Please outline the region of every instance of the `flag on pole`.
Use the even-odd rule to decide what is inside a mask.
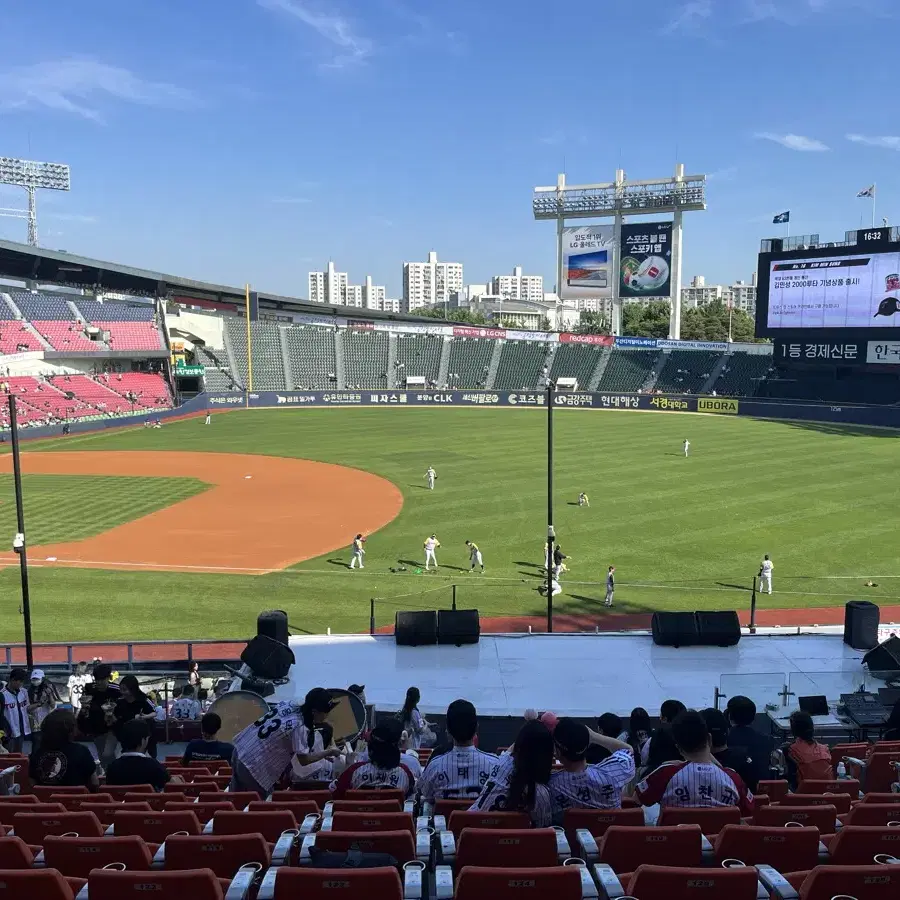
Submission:
[[[785,224],[790,222],[790,211],[786,211],[777,215],[773,219],[773,224]]]
[[[874,183],[868,187],[858,192],[857,198],[874,198],[876,191],[876,187]]]

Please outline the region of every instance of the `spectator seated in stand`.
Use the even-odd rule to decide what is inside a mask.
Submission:
[[[151,736],[151,726],[147,721],[140,719],[133,719],[124,723],[120,729],[121,755],[110,763],[106,771],[106,785],[131,785],[150,784],[156,792],[161,792],[169,781],[182,781],[179,776],[171,776],[164,766],[147,754],[147,750]]]
[[[230,762],[234,753],[233,744],[217,740],[217,735],[222,726],[221,718],[215,713],[206,713],[201,720],[201,738],[190,741],[185,749],[181,765],[187,766],[192,762],[213,761],[222,760]]]
[[[685,705],[679,700],[667,700],[661,705],[660,714],[660,724],[651,737],[649,742],[642,747],[641,763],[645,770],[653,771],[665,762],[681,758],[670,727],[675,718],[686,710]]]
[[[801,782],[809,780],[831,780],[835,777],[829,746],[815,741],[813,719],[809,713],[798,710],[791,714],[790,719],[791,732],[795,740],[784,746],[783,751],[787,768],[786,776],[793,792]]]
[[[39,749],[33,752],[29,759],[29,777],[34,784],[45,786],[85,786],[92,792],[97,792],[98,780],[94,758],[85,745],[74,741],[76,729],[76,717],[70,710],[58,709],[49,713],[41,723]]]
[[[753,763],[746,750],[727,747],[728,730],[728,721],[723,712],[713,708],[708,708],[700,711],[710,733],[712,754],[721,765],[727,768],[731,768],[739,774],[751,792],[756,792],[758,783]]]
[[[171,713],[172,717],[178,720],[184,721],[189,720],[197,720],[201,718],[201,705],[194,695],[194,688],[189,684],[183,686],[180,697],[174,702]]]
[[[728,747],[746,751],[753,764],[756,781],[769,778],[771,755],[774,746],[772,737],[756,730],[752,727],[757,714],[757,709],[752,699],[737,694],[728,700],[726,713],[731,725],[727,740]]]
[[[648,806],[706,808],[728,806],[738,806],[744,816],[753,814],[753,798],[737,771],[721,766],[712,754],[710,734],[702,715],[695,710],[686,710],[678,715],[672,724],[671,732],[683,761],[666,762],[650,774],[636,786],[636,796],[644,806]]]
[[[563,768],[551,774],[549,786],[554,824],[562,825],[565,811],[572,808],[610,809],[621,807],[622,792],[636,774],[632,748],[626,742],[594,732],[572,718],[562,717],[558,721],[553,733],[557,753]],[[610,754],[605,760],[593,765],[586,763],[586,756],[591,745],[601,747]]]
[[[368,761],[357,762],[347,768],[333,786],[334,799],[342,799],[348,790],[371,789],[399,789],[409,798],[415,787],[415,777],[409,769],[401,760],[400,744],[402,729],[398,721],[393,720],[378,726],[371,731],[368,747]]]

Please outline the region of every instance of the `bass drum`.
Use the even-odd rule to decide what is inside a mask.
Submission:
[[[259,695],[249,691],[238,690],[226,693],[211,704],[208,711],[216,714],[221,718],[222,726],[218,736],[218,740],[231,743],[239,733],[269,711],[269,704]]]
[[[367,722],[367,710],[358,696],[344,689],[329,689],[329,693],[337,703],[328,715],[325,721],[333,728],[333,738],[336,745],[351,743],[356,740],[365,729]]]

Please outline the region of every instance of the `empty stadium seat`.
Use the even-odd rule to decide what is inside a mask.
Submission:
[[[134,800],[138,798],[128,796],[133,794],[150,795],[155,795],[156,793],[153,787],[149,784],[133,785],[111,785],[103,784],[102,789],[104,793],[112,796],[114,800]]]
[[[871,745],[863,741],[858,743],[846,743],[833,745],[830,749],[832,766],[836,768],[839,763],[846,757],[860,758],[864,759],[868,753]]]
[[[13,869],[28,868],[32,866],[34,859],[34,853],[21,838],[14,836],[0,836],[0,869]]]
[[[516,868],[555,866],[561,862],[557,834],[553,828],[509,830],[494,828],[466,828],[460,836],[456,850],[455,864],[458,871],[465,866],[493,866]]]
[[[453,798],[437,799],[434,805],[434,815],[438,815],[448,817],[454,810],[467,811],[472,804],[472,798],[459,799]]]
[[[285,791],[280,790],[272,792],[271,797],[272,801],[279,800],[285,800],[291,802],[296,801],[311,800],[315,802],[320,809],[323,809],[328,802],[331,802],[332,796],[330,791],[326,790],[309,790]],[[402,808],[403,799],[398,800],[400,810]],[[348,794],[354,793],[348,790]]]
[[[88,788],[84,786],[55,786],[33,785],[33,794],[42,802],[58,802],[52,799],[54,794],[58,797],[62,795],[87,795],[90,793]]]
[[[81,887],[81,884],[74,884],[66,880],[56,869],[38,869],[0,870],[0,899],[5,900],[21,900],[26,897],[30,900],[74,900],[77,889]]]
[[[900,776],[900,750],[883,752],[876,746],[876,751],[869,758],[866,763],[863,776],[866,792],[888,792],[893,790],[893,785],[897,784]]]
[[[642,864],[622,886],[625,894],[643,900],[714,900],[756,900],[758,893],[758,876],[754,867],[712,868],[685,868]],[[608,885],[614,876],[607,867],[598,866],[595,870],[601,885]]]
[[[814,827],[822,834],[833,834],[836,828],[837,810],[833,805],[814,805],[799,807],[776,804],[761,808],[755,809],[752,821],[753,825],[763,827],[783,827],[789,823],[796,823],[805,827]]]
[[[320,812],[317,804],[312,800],[294,802],[286,801],[261,801],[257,800],[249,803],[247,807],[247,811],[263,811],[271,809],[288,810],[294,815],[295,820],[298,824],[303,823],[307,816],[319,816]],[[360,812],[365,810],[346,810]]]
[[[448,829],[454,836],[458,840],[463,830],[467,828],[474,828],[485,829],[496,828],[505,830],[531,827],[530,817],[525,812],[498,812],[464,811],[454,810],[448,820]]]
[[[103,837],[104,829],[96,815],[90,812],[77,812],[47,813],[18,812],[13,817],[14,834],[31,846],[41,846],[46,835],[58,835],[68,833],[74,833],[84,837]]]
[[[81,809],[86,805],[93,806],[105,804],[115,804],[113,797],[109,794],[103,793],[101,794],[52,794],[47,802],[54,803],[59,803],[68,811],[77,811]]]
[[[185,832],[190,835],[200,835],[201,827],[196,815],[193,811],[181,811],[163,810],[165,811],[139,812],[124,811],[114,815],[113,832],[116,836],[127,835],[138,835],[149,843],[159,844],[165,841],[167,837],[177,832]]]
[[[772,356],[765,354],[734,353],[727,356],[724,366],[712,388],[720,395],[732,397],[750,397],[755,395],[760,384],[765,378],[772,366]]]
[[[87,878],[92,870],[113,863],[122,863],[130,870],[149,870],[152,864],[153,856],[147,844],[139,836],[104,837],[96,838],[48,835],[44,840],[42,857],[37,860],[50,868],[55,868],[68,877]]]
[[[234,811],[233,804],[225,800],[213,802],[200,802],[180,800],[172,800],[164,806],[165,810],[193,812],[202,826],[211,820],[216,813],[223,811]]]
[[[246,808],[248,804],[255,801],[259,801],[263,798],[255,791],[219,791],[217,792],[202,792],[197,795],[197,802],[221,802],[226,801],[231,803],[236,810],[240,810]]]
[[[199,867],[211,869],[219,879],[231,879],[243,865],[255,863],[265,869],[272,863],[272,855],[268,842],[258,832],[235,835],[171,835],[157,853],[156,862],[169,871],[190,869]]]
[[[900,804],[900,792],[866,792],[859,802],[866,804],[870,803],[879,804]]]
[[[671,350],[657,379],[654,389],[667,393],[699,393],[723,354],[719,352],[688,350]]]
[[[819,831],[814,827],[764,827],[740,825],[725,825],[714,840],[714,850],[716,861],[720,863],[730,859],[737,859],[748,865],[767,864],[779,870],[812,868],[817,864],[819,852]]]
[[[448,386],[454,389],[481,389],[485,388],[495,344],[493,340],[473,338],[451,338],[450,342],[448,372]]]
[[[217,792],[225,793],[221,787],[215,782],[207,779],[188,783],[172,782],[168,782],[164,787],[164,793],[181,794],[188,798],[196,798],[205,793],[207,794]]]
[[[371,800],[367,801],[351,800],[335,800],[326,805],[326,814],[332,815],[336,812],[355,812],[359,813],[370,812],[386,813],[391,812],[402,812],[402,806],[399,802],[392,800]],[[452,807],[468,809],[472,800],[460,801],[467,805],[463,807]],[[268,801],[282,805],[287,801],[274,800]],[[314,804],[314,801],[296,801],[297,803]]]
[[[414,834],[415,830],[413,818],[411,814],[403,812],[355,812],[339,811],[334,813],[333,817],[322,824],[323,830],[344,831],[389,831],[408,830]]]
[[[547,345],[540,342],[507,340],[502,343],[501,355],[493,387],[497,390],[534,391],[538,386],[547,356]]]
[[[56,814],[66,812],[65,807],[59,803],[40,803],[26,804],[11,802],[7,802],[8,798],[3,798],[0,802],[0,824],[12,827],[15,814],[26,811],[34,813],[49,814]]]
[[[858,798],[860,791],[860,782],[856,779],[836,779],[834,780],[807,780],[799,784],[796,793],[801,794],[835,794],[844,793],[849,795],[853,798]]]
[[[782,798],[779,805],[784,807],[795,806],[804,806],[829,805],[834,806],[839,815],[848,812],[854,799],[848,794],[841,794],[827,793],[825,794],[789,794]]]
[[[187,802],[187,799],[183,793],[162,793],[158,794],[154,792],[145,794],[128,792],[123,797],[124,802],[142,802],[146,803],[154,810],[162,810],[168,808],[170,803]]]
[[[394,867],[374,868],[360,870],[346,869],[319,869],[288,867],[272,867],[266,874],[259,889],[256,900],[294,900],[299,897],[305,900],[329,900],[336,897],[340,900],[402,900],[404,893],[399,873]]]
[[[757,789],[758,793],[765,793],[770,799],[770,803],[779,803],[790,791],[790,787],[788,781],[783,779],[769,780],[771,779],[763,779],[758,782]]]
[[[851,825],[839,830],[829,845],[829,861],[835,865],[869,865],[877,855],[900,859],[900,828],[888,826],[861,826]]]
[[[284,330],[285,334],[294,388],[300,390],[324,389],[336,387],[336,378],[337,366],[335,356],[335,338],[333,329],[311,326],[295,325]]]
[[[388,384],[387,378],[389,339],[387,332],[361,332],[346,330],[342,335],[344,352],[346,389],[350,390],[367,389],[386,389]]]
[[[171,872],[163,871],[138,872],[100,869],[92,871],[88,881],[89,900],[120,900],[124,897],[151,896],[156,900],[222,900],[224,895],[222,884],[209,869],[195,869]],[[254,874],[249,873],[242,880],[246,888],[235,892],[234,897],[246,897],[249,893]]]
[[[403,385],[407,377],[424,377],[429,385],[437,381],[444,339],[439,336],[397,333],[396,341],[397,385]]]
[[[390,832],[320,832],[306,836],[303,840],[300,859],[301,865],[308,865],[311,860],[311,847],[326,851],[345,852],[354,846],[362,852],[387,853],[394,857],[400,864],[417,860],[417,837],[408,830]],[[422,832],[424,839],[419,848],[426,861],[430,856],[430,835],[426,832]]]
[[[276,843],[285,831],[296,830],[298,825],[293,813],[287,810],[274,808],[270,810],[240,811],[220,811],[214,815],[206,830],[214,835],[225,835],[259,833],[272,843]]]
[[[531,867],[511,869],[507,868],[466,866],[459,873],[456,884],[455,900],[512,900],[524,896],[538,898],[552,898],[556,900],[580,900],[583,895],[582,872],[590,881],[590,876],[586,869],[574,866]]]
[[[559,344],[554,356],[550,374],[552,380],[556,381],[560,378],[576,378],[579,391],[588,391],[595,370],[603,353],[609,349],[599,344],[584,344],[575,342]]]
[[[596,840],[604,835],[608,829],[614,825],[626,827],[643,827],[645,823],[643,808],[602,810],[596,809],[569,809],[564,812],[563,827],[574,853],[586,859],[591,856],[595,859],[600,858]],[[592,840],[587,840],[588,835]]]
[[[358,800],[362,801],[371,800],[385,800],[396,799],[403,805],[405,798],[404,791],[397,789],[391,788],[389,789],[374,789],[370,790],[362,789],[355,789],[347,790],[343,798],[347,800]]]
[[[831,900],[838,897],[851,897],[857,900],[892,900],[900,895],[900,866],[865,865],[854,866],[821,865],[814,868],[801,879],[793,878],[800,900]],[[766,878],[766,867],[761,867],[760,874],[768,885],[772,879]],[[773,897],[778,897],[779,893],[774,893]]]
[[[741,824],[741,813],[739,808],[735,806],[709,808],[671,807],[663,807],[656,824],[662,826],[688,824],[696,824],[700,826],[704,835],[714,835],[719,833],[723,827],[730,824],[737,825]]]
[[[116,813],[121,811],[144,812],[152,812],[151,808],[148,803],[142,802],[118,803],[110,802],[112,803],[86,803],[81,806],[82,811],[93,812],[105,827],[114,824]]]
[[[613,348],[597,389],[601,392],[635,392],[641,389],[648,378],[658,357],[659,351],[653,350],[627,350],[617,347]]]
[[[702,863],[703,836],[699,826],[685,825],[681,826],[633,828],[614,825],[608,829],[598,844],[600,861],[608,865],[617,873],[634,872],[641,863],[669,866],[699,867]]]
[[[900,805],[893,803],[889,804],[859,803],[850,810],[841,820],[844,825],[895,826],[900,828]]]

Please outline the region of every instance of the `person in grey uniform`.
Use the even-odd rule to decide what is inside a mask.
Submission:
[[[615,579],[614,575],[615,571],[615,567],[611,565],[608,568],[606,583],[606,588],[605,607],[612,607],[613,601],[615,583]]]

